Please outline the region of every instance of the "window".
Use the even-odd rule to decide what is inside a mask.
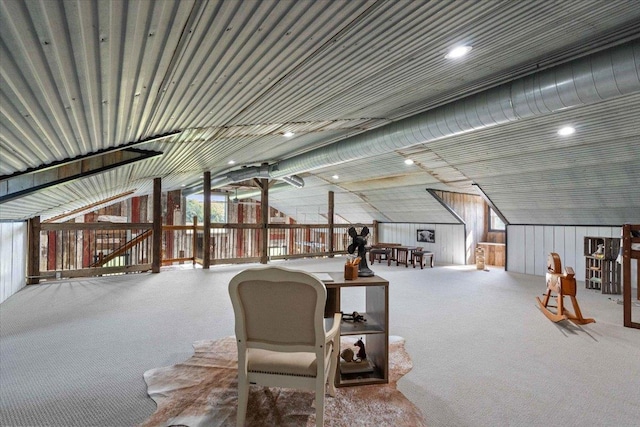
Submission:
[[[489,208],[489,231],[504,231],[506,228],[504,223],[500,218],[494,211],[493,209]]]
[[[193,224],[193,217],[196,216],[199,224],[202,225],[204,221],[203,213],[204,211],[204,196],[201,194],[197,195],[191,195],[187,197],[186,204],[186,224]],[[226,212],[227,196],[219,194],[211,194],[211,223],[226,223]]]

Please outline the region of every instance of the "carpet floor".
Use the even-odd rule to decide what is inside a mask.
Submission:
[[[595,323],[579,327],[569,322],[552,323],[542,314],[534,299],[546,290],[544,277],[507,272],[497,267],[481,272],[473,266],[438,265],[423,270],[376,263],[371,270],[389,281],[389,334],[403,337],[414,367],[398,381],[398,389],[424,414],[429,427],[500,427],[562,425],[566,427],[636,427],[640,425],[640,330],[622,327],[621,295],[607,295],[584,288],[584,282],[579,282],[578,299],[583,315],[597,319]],[[140,425],[156,411],[156,404],[148,395],[143,373],[151,369],[178,364],[193,356],[193,342],[206,339],[217,340],[234,334],[234,317],[227,289],[230,278],[250,265],[229,265],[203,269],[164,270],[159,274],[135,274],[60,281],[26,287],[0,304],[0,426],[122,427]],[[278,262],[287,266],[313,272],[343,271],[344,258],[308,259]],[[344,312],[366,311],[359,290],[341,295]],[[634,307],[634,320],[640,321],[640,307]],[[353,425],[367,425],[366,421],[353,419]]]
[[[235,427],[237,408],[237,349],[234,337],[227,337],[219,340],[205,340],[194,343],[195,354],[186,361],[171,366],[148,370],[144,375],[149,396],[157,403],[159,409],[140,427],[161,427],[179,425],[194,427]],[[389,384],[338,388],[335,397],[325,396],[325,425],[338,427],[360,425],[365,421],[367,425],[419,427],[427,426],[423,413],[396,388],[397,381],[412,369],[412,363],[404,347],[404,340],[392,336],[390,340]],[[250,388],[246,426],[281,426],[286,427],[315,426],[315,409],[311,407],[314,397],[312,392],[254,386]]]

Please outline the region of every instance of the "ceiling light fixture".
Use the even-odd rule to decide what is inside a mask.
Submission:
[[[283,136],[289,138],[294,136],[296,134],[292,133],[294,132],[288,131],[284,133]]]
[[[472,47],[470,46],[466,46],[462,45],[464,46],[458,46],[451,49],[445,56],[446,59],[455,59],[460,58],[464,56],[469,53],[472,49]]]
[[[229,160],[228,163],[230,165],[232,165],[236,163],[234,160]]]
[[[339,176],[336,174],[335,174],[331,177],[335,180],[339,179]]]
[[[572,134],[575,133],[575,128],[574,128],[570,126],[566,126],[564,127],[563,127],[558,130],[558,134],[561,136],[567,136]]]
[[[414,164],[414,161],[411,159],[408,159],[404,160],[404,162],[406,165],[410,165]]]

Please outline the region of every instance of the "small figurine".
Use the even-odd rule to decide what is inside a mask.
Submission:
[[[363,361],[361,360],[366,360],[366,355],[365,346],[362,340],[362,338],[360,338],[354,345],[359,348],[359,349],[356,355],[356,360]]]
[[[604,244],[598,244],[596,252],[595,251],[592,255],[595,257],[599,258],[603,258],[604,256]]]
[[[362,322],[366,322],[366,320],[363,315],[359,314],[359,313],[355,311],[351,314],[346,314],[342,312],[341,311],[343,321],[351,321],[355,323]]]

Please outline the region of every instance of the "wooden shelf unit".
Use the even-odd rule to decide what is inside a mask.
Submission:
[[[365,343],[367,358],[373,365],[373,372],[346,374],[340,371],[340,354],[343,346],[341,342],[338,349],[338,368],[336,374],[335,385],[339,387],[374,384],[388,383],[388,348],[389,344],[388,323],[388,281],[378,276],[368,277],[359,277],[354,280],[345,280],[342,273],[329,273],[333,280],[324,282],[327,289],[327,302],[325,312],[325,318],[333,313],[343,311],[341,304],[341,290],[350,287],[365,287],[365,301],[366,313],[361,313],[367,321],[360,323],[342,321],[340,328],[341,341],[343,337],[349,337],[354,342],[361,337]]]
[[[620,247],[620,238],[584,237],[584,244],[585,268],[585,289],[592,289],[601,290],[603,294],[622,294],[621,281],[621,267],[616,260]],[[603,245],[603,252],[602,257],[593,255],[597,250],[599,245]]]

